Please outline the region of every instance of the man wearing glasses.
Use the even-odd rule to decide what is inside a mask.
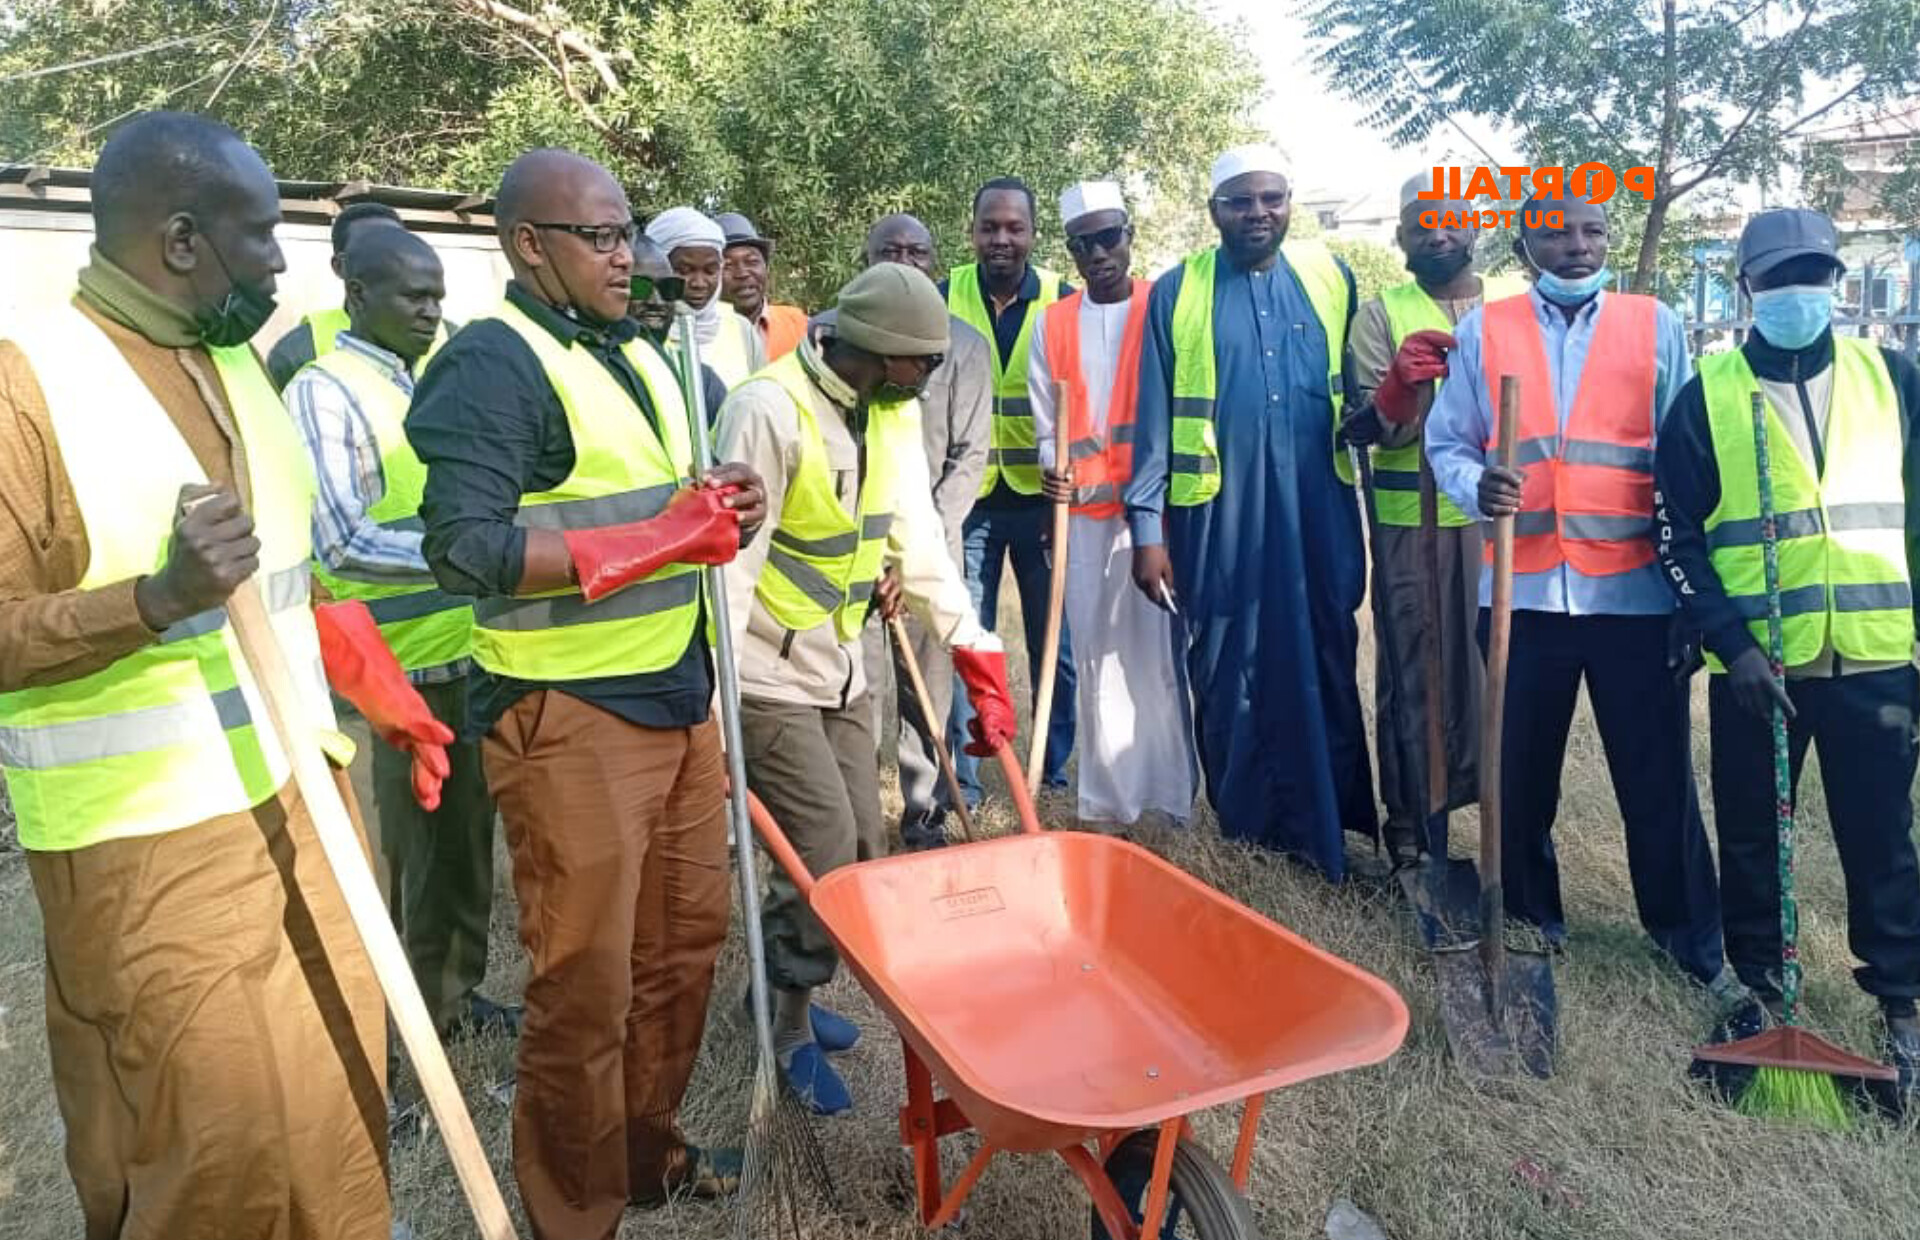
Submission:
[[[613,1240],[629,1202],[653,1205],[678,1192],[716,1196],[738,1184],[738,1152],[699,1149],[681,1136],[676,1115],[700,1046],[716,956],[727,926],[729,900],[723,777],[699,566],[730,560],[764,512],[759,478],[735,464],[693,480],[693,432],[671,368],[630,321],[634,227],[626,197],[606,170],[571,151],[541,150],[522,155],[505,173],[496,201],[499,239],[514,275],[496,312],[462,330],[424,376],[407,421],[408,438],[428,471],[422,506],[425,557],[444,589],[476,597],[468,733],[481,737],[486,776],[505,823],[529,969],[513,1118],[514,1170],[533,1235],[544,1240]]]
[[[675,304],[684,300],[686,280],[674,273],[665,252],[642,232],[634,237],[632,246],[633,272],[630,283],[629,316],[638,324],[640,336],[649,341],[666,357],[674,328]],[[708,409],[716,412],[726,397],[727,386],[713,368],[702,361],[703,387]]]
[[[1357,683],[1357,611],[1363,595],[1365,557],[1350,464],[1337,437],[1344,341],[1356,302],[1352,275],[1321,244],[1286,241],[1291,190],[1284,156],[1270,146],[1231,149],[1213,164],[1209,210],[1222,244],[1189,258],[1154,284],[1142,357],[1132,480],[1123,494],[1134,541],[1134,581],[1158,605],[1178,609],[1187,626],[1200,760],[1222,831],[1307,860],[1336,882],[1346,873],[1342,829],[1372,834],[1377,824]]]
[[[1153,810],[1183,824],[1192,810],[1196,778],[1185,680],[1176,657],[1172,616],[1134,591],[1131,579],[1131,545],[1120,496],[1131,472],[1139,374],[1151,283],[1130,278],[1132,228],[1119,185],[1103,180],[1072,185],[1059,204],[1069,252],[1086,287],[1047,308],[1030,362],[1028,384],[1048,499],[1072,505],[1065,611],[1077,667],[1080,760],[1077,769],[1078,814],[1084,823],[1126,827]],[[1060,418],[1069,424],[1070,460],[1054,460],[1054,428]]]
[[[727,570],[735,645],[740,661],[744,753],[749,782],[815,875],[885,854],[875,753],[876,743],[860,640],[883,567],[895,566],[901,595],[949,652],[973,706],[976,753],[990,753],[1014,733],[1001,646],[978,622],[931,497],[915,402],[949,346],[948,309],[926,276],[899,263],[870,266],[839,292],[833,325],[731,392],[720,418],[718,449],[766,478],[768,536],[743,549]],[[838,960],[826,932],[784,872],[773,873],[763,916],[779,1063],[799,1097],[820,1115],[845,1111],[853,1103],[846,1085],[825,1056],[850,1046],[857,1031],[848,1021],[810,1004],[811,991],[832,979]]]

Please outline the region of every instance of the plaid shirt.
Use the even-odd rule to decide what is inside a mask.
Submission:
[[[301,370],[287,386],[284,398],[314,462],[317,487],[312,523],[314,558],[333,572],[364,581],[388,585],[436,585],[422,552],[422,532],[384,529],[368,514],[385,494],[382,450],[369,420],[354,392],[331,373],[314,365]],[[412,375],[402,358],[348,331],[337,336],[337,347],[372,363],[411,399],[415,387]],[[409,674],[415,684],[444,683],[465,674],[468,664],[462,661]]]

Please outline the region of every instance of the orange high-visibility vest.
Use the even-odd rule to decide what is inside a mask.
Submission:
[[[1542,346],[1532,298],[1524,296],[1490,302],[1483,307],[1483,350],[1487,389],[1497,408],[1501,376],[1518,376],[1521,386],[1515,463],[1524,475],[1521,506],[1515,519],[1514,568],[1523,573],[1547,571],[1566,563],[1590,577],[1622,574],[1647,565],[1656,557],[1652,538],[1655,388],[1657,375],[1656,300],[1647,296],[1610,293],[1600,309],[1574,402],[1563,433],[1559,424],[1553,375]],[[1485,446],[1491,455],[1498,436],[1496,417]],[[1487,541],[1485,559],[1492,562],[1492,540]]]
[[[1066,409],[1055,409],[1055,418],[1066,417],[1069,434],[1069,456],[1075,493],[1072,512],[1102,520],[1122,513],[1121,492],[1131,478],[1140,355],[1142,351],[1151,281],[1135,279],[1109,404],[1105,432],[1095,431],[1081,363],[1079,313],[1085,292],[1077,291],[1045,309],[1043,341],[1050,373],[1065,389]]]

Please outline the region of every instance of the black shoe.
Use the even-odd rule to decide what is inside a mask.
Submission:
[[[663,1206],[676,1197],[686,1196],[699,1200],[713,1200],[733,1195],[739,1188],[744,1159],[742,1150],[703,1148],[688,1143],[671,1161],[672,1165],[660,1185],[630,1193],[630,1204],[638,1208],[653,1209]]]
[[[1708,1037],[1709,1044],[1722,1045],[1757,1036],[1775,1022],[1759,999],[1750,997],[1717,1019]],[[1723,1101],[1730,1105],[1744,1093],[1756,1070],[1750,1066],[1694,1059],[1688,1068],[1689,1078],[1706,1082]]]
[[[1894,1087],[1896,1108],[1899,1114],[1911,1113],[1920,1102],[1920,1016],[1887,1016],[1885,1049],[1887,1062],[1898,1074]]]
[[[510,1039],[517,1038],[520,1032],[525,1009],[519,1005],[499,1004],[475,992],[469,997],[466,1009],[443,1033],[443,1041],[465,1040],[487,1034],[498,1035]]]
[[[945,811],[935,810],[930,814],[916,819],[903,821],[901,827],[901,847],[903,852],[915,852],[944,847],[948,844],[944,826]]]

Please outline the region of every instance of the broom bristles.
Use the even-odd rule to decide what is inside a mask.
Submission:
[[[1846,1132],[1852,1129],[1852,1118],[1833,1077],[1821,1072],[1762,1065],[1756,1068],[1752,1079],[1735,1103],[1736,1113],[1755,1118],[1793,1121],[1834,1132]]]
[[[830,1212],[838,1203],[830,1169],[809,1112],[770,1057],[761,1056],[755,1070],[734,1226],[735,1240],[764,1240],[776,1234],[796,1238],[801,1235],[799,1209],[801,1196],[813,1196]]]

